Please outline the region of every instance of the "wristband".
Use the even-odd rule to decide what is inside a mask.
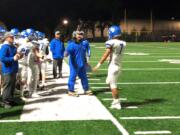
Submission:
[[[99,68],[101,65],[101,63],[98,63],[96,67]]]

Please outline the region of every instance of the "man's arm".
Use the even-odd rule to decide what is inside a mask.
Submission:
[[[88,57],[92,56],[91,55],[91,49],[89,44],[88,42],[87,47]]]
[[[107,48],[102,57],[98,64],[97,63],[96,67],[93,68],[93,71],[97,71],[98,69],[104,62],[108,57],[110,54],[112,50],[111,48]]]
[[[7,57],[6,55],[8,51],[8,48],[4,46],[2,46],[0,56],[0,60],[5,63],[10,63],[14,61],[17,61],[19,59],[17,55],[16,55],[13,57]]]
[[[55,47],[54,46],[55,44],[53,40],[50,42],[50,49],[53,54]]]
[[[64,53],[64,57],[68,57],[69,55],[72,51],[72,46],[69,44],[68,44]]]

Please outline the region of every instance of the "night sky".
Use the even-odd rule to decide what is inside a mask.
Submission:
[[[76,20],[80,18],[88,20],[119,20],[123,19],[124,13],[124,9],[127,8],[127,17],[135,19],[149,19],[150,9],[154,10],[153,12],[154,19],[162,19],[169,20],[173,16],[176,20],[180,20],[180,11],[179,4],[178,0],[0,0],[0,20],[4,22],[9,28],[16,27],[22,28],[27,27],[32,27],[41,29],[45,26],[52,28],[57,24],[60,18],[64,18],[68,17],[71,20]]]

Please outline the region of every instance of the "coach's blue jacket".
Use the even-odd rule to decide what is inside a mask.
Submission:
[[[53,55],[53,59],[57,59],[65,57],[64,56],[65,47],[64,49],[64,43],[58,39],[54,38],[50,43],[50,49]]]
[[[72,69],[77,69],[84,68],[86,64],[85,60],[86,56],[86,50],[85,46],[83,46],[82,42],[76,43],[78,42],[73,41],[71,43],[70,41],[66,49],[66,54],[67,52],[69,56],[70,54],[69,60],[69,64],[71,69],[74,68]]]
[[[8,43],[6,43],[2,45],[0,51],[0,59],[2,66],[2,71],[3,75],[17,73],[18,71],[18,61],[14,61],[14,56],[16,55],[17,49],[15,46],[7,44]]]

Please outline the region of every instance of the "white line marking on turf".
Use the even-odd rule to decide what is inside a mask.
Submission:
[[[97,45],[90,45],[91,47],[95,47]]]
[[[180,84],[180,82],[126,82],[122,83],[118,83],[116,84],[125,85],[147,85],[160,84]],[[103,85],[107,83],[90,83],[88,84],[92,84]],[[94,88],[110,88],[108,87],[91,87]],[[110,92],[106,92],[104,93],[108,93]]]
[[[129,109],[138,109],[138,107],[136,106],[129,106],[125,108]]]
[[[100,49],[105,49],[105,47],[94,47]]]
[[[180,56],[154,56],[144,55],[144,57],[156,57],[154,58],[159,57],[164,57],[162,58],[166,57],[170,57],[168,58],[175,57],[180,57]],[[140,55],[139,54],[139,56],[140,56]]]
[[[159,120],[172,119],[180,119],[180,116],[149,116],[145,117],[120,117],[120,119],[127,120]]]
[[[100,81],[100,79],[96,79],[90,78],[87,80],[94,81]]]
[[[112,94],[112,92],[102,92],[105,94]]]
[[[134,132],[134,134],[139,135],[143,135],[154,134],[152,135],[157,134],[171,134],[171,131],[138,131]]]
[[[17,135],[23,135],[23,132],[19,132],[17,133],[15,134]]]
[[[93,89],[108,89],[110,87],[90,87]],[[89,82],[89,84],[90,84],[90,83]]]
[[[164,61],[121,61],[124,63],[164,63]],[[98,61],[90,61],[90,63],[98,63]]]
[[[106,101],[112,101],[114,99],[112,98],[104,98],[101,100]],[[126,101],[128,99],[126,98],[121,98],[118,100],[122,101]]]
[[[148,53],[123,53],[127,55],[138,56],[145,56],[150,54]]]
[[[155,71],[168,70],[180,70],[180,68],[125,68],[120,70],[127,71]],[[100,71],[106,71],[109,69],[97,69]]]

